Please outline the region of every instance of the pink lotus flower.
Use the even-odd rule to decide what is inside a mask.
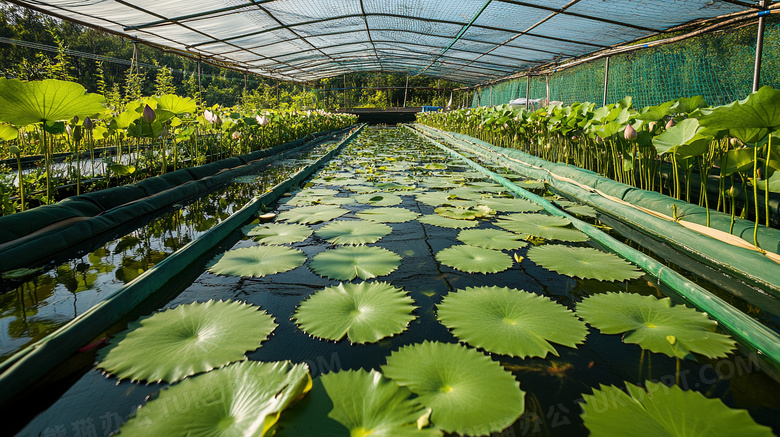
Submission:
[[[264,127],[270,123],[270,119],[264,115],[261,116],[259,115],[255,117],[259,125]]]

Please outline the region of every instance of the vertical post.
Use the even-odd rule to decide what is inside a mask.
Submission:
[[[247,73],[244,73],[244,92],[248,91],[247,90]]]
[[[757,39],[755,56],[755,60],[752,91],[754,92],[758,90],[760,86],[760,79],[764,38],[765,24],[765,17],[770,12],[766,9],[771,0],[762,0],[760,4],[762,11],[758,13],[759,18],[758,25]]]
[[[132,75],[135,67],[135,71],[137,75],[138,73],[138,54],[137,43],[134,39],[133,44],[133,51],[130,70],[130,74]]]
[[[490,89],[489,100],[490,106],[493,106],[493,86],[491,85]]]
[[[407,73],[406,80],[406,82],[404,94],[404,100],[403,105],[404,109],[406,107],[408,90],[409,77]]]
[[[546,104],[549,105],[550,103],[550,90],[549,83],[550,77],[548,73],[545,78],[546,80],[546,97],[547,101]]]
[[[277,105],[276,110],[280,109],[280,95],[279,84],[279,80],[277,80],[276,83],[276,89]]]
[[[202,100],[201,96],[202,96],[201,73],[201,58],[199,57],[197,62],[198,80],[198,88],[199,100],[203,101]]]
[[[606,57],[605,66],[605,74],[603,92],[603,99],[602,106],[606,106],[607,104],[607,97],[608,89],[609,75],[610,61],[610,57],[608,56]]]
[[[346,99],[346,76],[344,73],[343,80],[343,88],[342,92],[343,96],[343,107],[345,110],[347,106]]]
[[[529,74],[525,77],[527,78],[526,85],[526,110],[530,110],[530,74]]]

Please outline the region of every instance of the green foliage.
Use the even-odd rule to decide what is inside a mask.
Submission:
[[[496,287],[470,287],[448,294],[438,306],[438,319],[450,329],[457,338],[475,347],[482,348],[489,352],[519,357],[546,357],[548,353],[559,355],[550,342],[561,344],[570,347],[583,343],[587,334],[587,327],[573,313],[563,306],[557,304],[545,297],[521,290]]]
[[[119,378],[152,382],[157,381],[173,382],[194,374],[208,371],[245,358],[245,353],[258,348],[268,337],[277,325],[271,316],[257,307],[236,301],[212,301],[186,304],[154,314],[130,323],[127,330],[115,336],[107,347],[100,351],[98,367]]]
[[[123,436],[177,435],[220,436],[263,436],[277,421],[281,412],[311,389],[311,380],[306,363],[293,365],[288,362],[272,362],[264,363],[251,361],[233,364],[197,377],[188,379],[160,391],[160,395],[142,407],[121,427],[120,432]],[[174,403],[178,406],[175,414],[171,414],[170,408]],[[199,394],[197,400],[191,396],[195,393]]]
[[[728,337],[716,332],[717,324],[704,314],[681,305],[672,306],[670,298],[658,299],[652,296],[645,296],[628,293],[604,293],[585,298],[577,307],[577,314],[590,324],[605,334],[624,334],[623,341],[627,343],[633,343],[653,352],[666,354],[671,357],[686,358],[692,353],[697,353],[710,358],[724,357],[735,348],[735,342]]]
[[[533,214],[522,213],[503,216],[496,224],[496,225],[512,232],[523,235],[528,235],[540,238],[555,240],[574,242],[581,242],[589,240],[588,236],[576,229],[570,226],[571,222],[566,218],[544,214]]]
[[[345,221],[342,220],[329,223],[317,230],[316,235],[334,244],[345,245],[360,245],[374,243],[392,232],[391,227],[381,223],[362,221]]]
[[[438,262],[458,270],[470,273],[497,273],[509,269],[513,264],[512,258],[508,255],[499,251],[485,248],[466,245],[457,245],[441,250],[435,255]]]
[[[103,103],[106,99],[96,94],[88,94],[79,84],[51,79],[37,82],[25,82],[14,79],[0,79],[0,121],[4,121],[17,126],[25,126],[36,123],[71,119],[75,116],[82,118],[104,111]]]
[[[660,436],[677,437],[703,435],[716,437],[745,436],[772,436],[771,428],[756,424],[746,410],[737,410],[729,408],[717,399],[709,399],[702,394],[691,390],[685,391],[677,386],[667,387],[661,383],[646,381],[644,389],[627,382],[625,383],[628,393],[614,386],[600,385],[600,389],[594,389],[592,395],[584,394],[582,407],[584,423],[593,437],[624,435],[630,435],[640,437]]]
[[[263,244],[272,245],[277,245],[301,242],[310,236],[313,232],[308,226],[297,224],[272,223],[272,224],[250,226],[246,233],[249,237],[254,237],[255,241]]]
[[[349,281],[357,277],[364,280],[389,274],[399,266],[401,258],[396,254],[386,249],[378,247],[356,246],[352,247],[341,247],[334,249],[330,249],[315,255],[309,264],[310,269],[319,275],[342,281]]]
[[[341,283],[337,286],[329,287],[319,291],[300,304],[294,315],[298,326],[309,335],[334,341],[338,341],[347,336],[351,343],[372,343],[386,337],[401,333],[415,317],[412,313],[414,309],[413,300],[402,290],[384,282],[364,282],[356,284]]]
[[[524,411],[524,393],[511,373],[504,370],[499,363],[479,352],[457,344],[426,342],[403,347],[390,355],[382,369],[383,373],[402,387],[406,387],[418,396],[416,400],[432,410],[431,423],[445,432],[479,436],[501,431],[514,422]]]
[[[527,243],[523,241],[521,236],[510,232],[493,229],[469,229],[461,231],[458,235],[457,239],[468,245],[498,250],[512,250],[524,247]]]
[[[261,277],[277,273],[289,271],[302,265],[307,256],[299,250],[287,247],[277,246],[254,246],[230,250],[214,258],[208,270],[213,274],[252,277]]]
[[[404,208],[382,207],[384,208],[369,208],[357,213],[356,216],[364,220],[388,223],[397,223],[406,222],[417,218],[419,214]]]
[[[639,278],[645,274],[634,265],[614,254],[605,252],[592,248],[547,244],[530,248],[527,253],[528,258],[532,261],[547,269],[555,271],[561,274],[587,279],[595,279],[601,281],[622,281]]]

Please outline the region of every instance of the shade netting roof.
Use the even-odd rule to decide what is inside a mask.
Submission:
[[[257,74],[283,80],[308,81],[349,73],[378,71],[439,77],[469,84],[478,84],[552,62],[579,56],[660,32],[694,20],[748,11],[758,6],[756,1],[724,0],[321,0],[47,0],[43,1],[12,1],[63,17],[124,34],[145,42],[187,52]]]

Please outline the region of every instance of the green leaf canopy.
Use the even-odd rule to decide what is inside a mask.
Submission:
[[[288,362],[273,362],[265,363],[248,361],[231,365],[194,378],[187,379],[160,392],[159,396],[140,408],[120,429],[121,435],[127,437],[168,436],[181,435],[209,437],[248,436],[263,436],[277,421],[281,412],[311,388],[311,381],[306,364],[292,365]],[[173,404],[177,408],[172,414]]]
[[[299,327],[309,335],[330,340],[339,341],[346,335],[352,343],[372,343],[386,337],[401,333],[415,317],[412,313],[414,309],[412,298],[403,290],[384,282],[364,282],[356,284],[344,283],[318,291],[299,306],[294,315]]]
[[[497,273],[509,269],[513,264],[512,258],[508,255],[497,250],[489,249],[467,245],[456,245],[439,251],[436,255],[437,261],[443,264],[458,270],[470,273]]]
[[[355,246],[353,247],[342,247],[322,252],[314,256],[309,265],[312,271],[322,276],[326,276],[332,279],[344,281],[349,281],[357,277],[368,279],[389,274],[399,266],[401,258],[396,254],[386,249],[378,247]]]
[[[749,95],[746,99],[734,102],[728,105],[717,107],[697,119],[701,125],[712,129],[729,129],[731,135],[735,136],[744,142],[754,142],[759,140],[769,132],[780,127],[780,91],[770,86],[763,86],[757,91]]]
[[[72,119],[75,115],[82,119],[104,111],[105,98],[97,94],[86,93],[85,89],[77,83],[52,79],[26,82],[15,79],[8,79],[0,78],[0,121],[4,121],[17,126],[24,126],[36,123]]]
[[[269,245],[280,245],[298,242],[302,242],[312,234],[312,230],[308,226],[297,224],[270,223],[272,224],[257,225],[248,230],[247,235],[254,238],[257,242]]]
[[[542,296],[520,290],[503,287],[470,287],[448,294],[438,306],[438,319],[450,329],[457,338],[473,346],[482,348],[489,352],[519,357],[546,357],[548,353],[559,355],[550,342],[572,347],[584,342],[587,332],[586,326],[570,310]]]
[[[644,349],[674,357],[684,358],[693,352],[712,358],[724,357],[735,348],[735,343],[728,336],[715,332],[718,325],[704,314],[681,305],[672,306],[670,298],[658,299],[652,296],[645,296],[628,293],[607,293],[594,295],[585,299],[577,305],[576,313],[585,321],[605,334],[624,334],[623,342],[637,344]]]
[[[358,221],[350,221],[340,220],[327,224],[315,232],[317,236],[326,240],[334,244],[347,245],[360,245],[370,243],[374,243],[392,232],[391,227],[381,223],[360,220]]]
[[[573,242],[582,242],[588,240],[588,236],[577,229],[569,227],[571,223],[567,218],[560,217],[543,214],[532,214],[522,213],[507,216],[497,221],[496,225],[509,231],[517,233],[546,239]]]
[[[187,376],[217,368],[232,362],[245,359],[245,352],[257,349],[277,326],[272,317],[258,307],[235,301],[210,301],[203,303],[191,303],[157,313],[130,323],[127,330],[114,337],[106,348],[100,350],[97,367],[121,379],[174,382]]]
[[[512,424],[524,411],[524,393],[512,374],[507,371],[497,362],[477,351],[457,344],[426,341],[421,344],[410,345],[393,352],[382,369],[383,374],[419,396],[415,399],[432,410],[431,420],[434,425],[447,432],[478,436],[500,431]]]
[[[744,437],[768,437],[774,435],[769,427],[756,424],[746,410],[729,409],[720,399],[710,399],[699,393],[691,390],[685,391],[677,386],[668,387],[660,383],[645,381],[645,390],[626,381],[627,393],[617,387],[601,385],[599,389],[594,390],[592,395],[583,394],[583,420],[592,437],[630,436],[643,437],[679,437],[694,436],[725,437],[737,436]]]
[[[407,389],[386,378],[376,371],[357,370],[329,373],[315,379],[310,394],[285,413],[277,428],[276,437],[361,437],[366,436],[389,437],[434,437],[443,435],[437,429],[421,427],[417,424],[424,424],[429,411],[415,399],[410,399],[412,393]]]
[[[468,229],[462,231],[458,234],[457,239],[468,245],[498,250],[513,250],[523,247],[527,244],[520,235],[501,230],[493,229]]]
[[[623,281],[642,277],[644,272],[638,269],[634,265],[614,254],[603,252],[594,248],[564,246],[549,244],[530,248],[527,253],[527,257],[534,262],[545,268],[565,275],[587,279],[595,279],[601,281]]]
[[[222,275],[250,277],[261,277],[277,273],[289,271],[302,265],[306,259],[306,255],[302,251],[288,247],[280,246],[254,246],[227,251],[214,259],[208,271],[215,274]]]

